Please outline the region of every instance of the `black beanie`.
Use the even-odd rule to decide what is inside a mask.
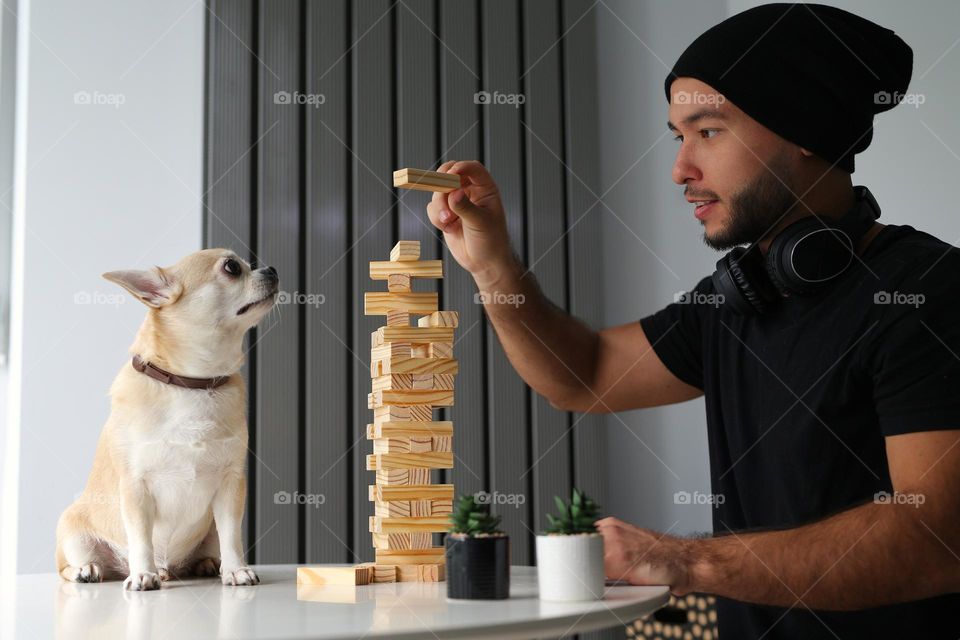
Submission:
[[[731,17],[703,33],[683,52],[664,82],[668,104],[671,99],[670,86],[677,77],[692,77],[709,85],[753,119],[785,139],[807,149],[849,173],[854,173],[854,154],[866,150],[872,139],[873,115],[891,109],[903,99],[912,74],[913,54],[911,47],[890,30],[844,10],[824,5],[778,3],[758,6]]]

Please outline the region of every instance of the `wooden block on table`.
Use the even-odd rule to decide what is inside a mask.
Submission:
[[[453,345],[449,342],[434,342],[429,344],[428,357],[433,358],[452,358],[453,354]],[[414,353],[412,348],[411,353],[411,357],[420,355],[419,352]]]
[[[379,345],[390,343],[425,344],[437,342],[451,343],[454,338],[454,327],[387,326],[377,329]]]
[[[412,168],[403,168],[393,172],[393,181],[394,187],[404,188],[416,190],[446,193],[461,187],[461,179],[459,175]]]
[[[411,291],[411,283],[410,276],[405,274],[390,274],[387,279],[388,285],[388,292],[401,293]]]
[[[454,380],[454,375],[450,374],[389,374],[384,376],[377,376],[372,379],[371,391],[392,390],[453,390]]]
[[[445,580],[445,564],[436,564],[396,565],[398,582],[439,582]]]
[[[377,564],[372,561],[367,563],[362,563],[360,566],[368,567],[371,573],[371,583],[390,583],[397,582],[397,574],[395,565],[383,564]]]
[[[386,438],[373,439],[373,453],[412,453],[433,451],[434,442],[432,437],[428,436],[418,436],[414,437]]]
[[[397,420],[370,424],[367,425],[367,438],[372,439],[378,438],[428,436],[453,436],[453,423],[449,421],[423,422],[405,421]]]
[[[432,534],[429,532],[405,532],[403,533],[371,533],[372,541],[372,546],[376,549],[426,549],[432,547]]]
[[[371,392],[368,396],[368,408],[375,408],[387,405],[415,405],[454,406],[454,391],[450,390],[416,389],[385,389]]]
[[[410,343],[393,342],[379,344],[371,348],[371,362],[378,360],[382,360],[396,358],[408,358],[412,357],[412,348]]]
[[[408,406],[396,405],[383,405],[374,408],[374,422],[379,423],[395,421],[414,422],[433,422],[433,417],[432,407],[429,405],[412,405]]]
[[[422,485],[401,485],[397,486],[369,485],[368,496],[371,501],[376,500],[387,502],[397,500],[434,500],[452,502],[454,495],[454,484],[424,484]]]
[[[387,359],[381,359],[371,363],[371,377],[374,377],[396,373],[427,374],[458,374],[458,361],[453,358],[436,358],[392,357]]]
[[[364,315],[387,315],[391,311],[402,311],[408,313],[427,314],[437,310],[438,302],[438,292],[416,292],[397,293],[373,291],[364,293]]]
[[[375,502],[374,515],[380,517],[419,517],[448,515],[452,514],[452,500],[395,500],[387,502]]]
[[[422,452],[424,453],[368,454],[366,460],[366,470],[373,471],[387,469],[403,469],[416,468],[441,469],[453,467],[453,452]]]
[[[439,279],[443,278],[443,260],[427,260],[423,261],[415,260],[383,261],[370,261],[369,266],[369,277],[373,280],[390,280],[392,275],[403,275],[409,278]]]
[[[394,550],[385,550],[377,549],[375,552],[375,562],[379,564],[402,565],[437,564],[445,564],[445,549],[442,547],[433,547],[426,549]]]
[[[412,517],[406,518],[385,518],[374,516],[369,517],[370,532],[383,533],[410,532],[447,532],[450,526],[449,518],[445,516]]]
[[[318,585],[365,585],[369,583],[373,573],[369,568],[362,565],[317,565],[315,566],[301,566],[297,568],[297,584]]]
[[[458,327],[459,321],[459,316],[457,311],[436,311],[418,319],[418,326],[425,327]]]
[[[388,326],[410,326],[410,315],[408,312],[399,310],[392,310],[387,313],[386,322]]]
[[[422,485],[430,483],[430,469],[426,468],[416,468],[412,469],[378,469],[376,472],[376,483],[380,486],[397,486]]]
[[[419,259],[420,253],[420,241],[409,241],[401,240],[391,249],[390,256],[391,261],[415,261]]]

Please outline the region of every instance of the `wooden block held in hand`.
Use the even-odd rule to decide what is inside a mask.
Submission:
[[[420,252],[420,241],[411,241],[401,240],[391,249],[390,256],[391,261],[415,261],[419,260]]]
[[[460,175],[412,168],[403,168],[393,172],[394,187],[426,191],[432,191],[446,193],[458,189],[461,185]]]

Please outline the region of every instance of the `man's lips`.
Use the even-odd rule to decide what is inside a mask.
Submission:
[[[714,210],[717,200],[709,200],[707,201],[691,201],[695,206],[695,210],[694,214],[697,219],[702,220]]]

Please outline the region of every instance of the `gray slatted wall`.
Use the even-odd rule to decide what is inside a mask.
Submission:
[[[367,520],[373,509],[366,495],[374,473],[365,471],[367,409],[369,336],[383,319],[362,316],[362,293],[379,288],[365,275],[369,260],[383,260],[397,239],[420,239],[423,257],[445,259],[440,308],[459,310],[461,321],[455,353],[461,364],[454,407],[443,412],[455,422],[455,468],[435,478],[456,483],[458,494],[483,490],[524,495],[523,507],[498,507],[513,541],[513,563],[534,564],[533,532],[542,528],[554,494],[567,494],[574,482],[602,501],[605,497],[604,444],[599,418],[559,412],[530,390],[514,372],[475,298],[475,284],[444,250],[424,211],[430,194],[392,189],[392,170],[402,166],[433,168],[446,159],[480,159],[490,168],[500,187],[514,245],[552,300],[597,326],[600,310],[595,64],[595,6],[585,0],[428,0],[294,1],[210,0],[208,40],[205,245],[231,247],[255,262],[277,266],[283,291],[309,296],[303,304],[284,304],[248,336],[251,447],[246,535],[252,562],[349,562],[373,559]],[[522,106],[476,104],[473,96],[480,91],[524,95]],[[323,494],[321,506],[277,504],[275,493]],[[324,98],[320,106],[291,104],[296,93]],[[416,283],[425,291],[435,282]]]

